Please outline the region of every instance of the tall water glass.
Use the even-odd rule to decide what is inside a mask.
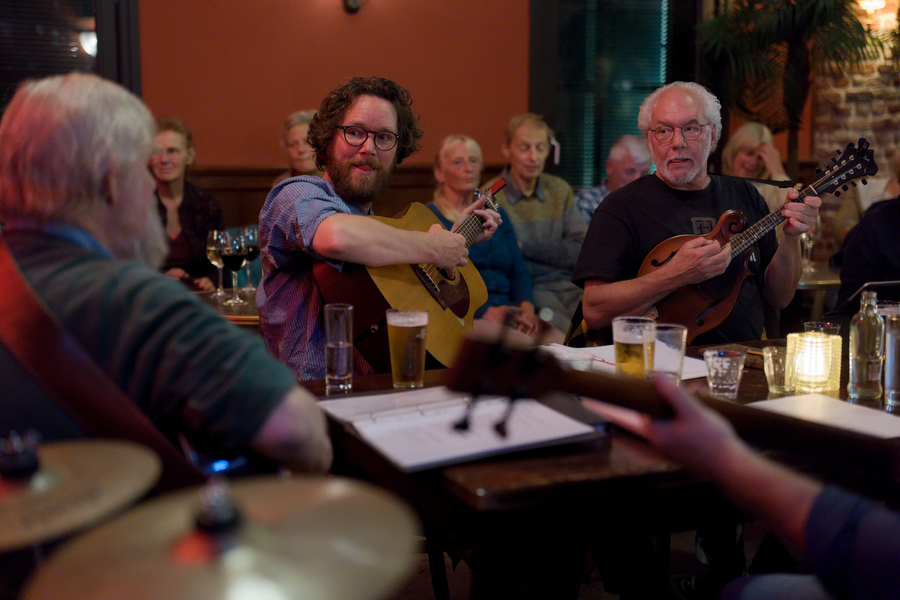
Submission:
[[[900,412],[900,315],[888,315],[884,317],[885,325],[885,352],[884,375],[884,387],[885,409],[889,412]]]
[[[325,348],[326,380],[326,394],[330,395],[350,392],[352,388],[353,356],[352,334],[353,316],[353,306],[349,304],[341,304],[334,303],[325,305],[324,316]]]

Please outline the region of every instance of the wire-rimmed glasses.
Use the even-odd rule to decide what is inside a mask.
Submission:
[[[371,134],[376,148],[382,151],[389,151],[397,145],[399,137],[395,133],[388,131],[370,131],[358,126],[339,126],[338,128],[342,130],[345,141],[352,146],[362,146],[368,139]]]
[[[699,139],[704,129],[702,128],[710,124],[690,123],[680,127],[662,126],[655,129],[648,130],[653,133],[656,139],[661,143],[668,143],[673,139],[675,130],[680,130],[684,139],[691,141]]]
[[[223,271],[222,250],[228,242],[228,235],[226,231],[222,230],[209,230],[207,238],[207,258],[218,269],[218,285],[217,290],[212,296],[216,298],[221,298],[226,296],[223,287]]]

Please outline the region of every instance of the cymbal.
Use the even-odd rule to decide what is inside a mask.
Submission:
[[[39,469],[24,479],[0,479],[0,552],[54,540],[92,524],[141,498],[158,480],[161,470],[160,461],[152,451],[136,443],[120,440],[83,439],[45,443],[38,446]]]
[[[176,600],[216,599],[379,600],[401,583],[412,565],[417,519],[408,507],[383,490],[370,485],[338,477],[312,477],[281,479],[274,476],[242,479],[232,484],[232,495],[242,518],[232,531],[214,535],[195,528],[198,490],[181,491],[144,503],[133,510],[65,544],[34,575],[21,598],[47,600],[157,599]]]

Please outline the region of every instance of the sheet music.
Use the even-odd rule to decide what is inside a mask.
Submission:
[[[544,347],[555,355],[559,353],[589,355],[592,359],[591,371],[600,372],[614,374],[616,365],[614,345],[583,348],[571,348],[558,344],[552,344]],[[682,373],[682,380],[686,380],[706,377],[708,371],[704,360],[686,356],[683,360]]]
[[[754,402],[747,405],[754,407],[814,422],[861,433],[884,439],[900,438],[900,418],[882,411],[851,403],[820,394],[804,394]]]
[[[480,397],[472,409],[468,430],[460,431],[453,427],[465,414],[468,397],[441,387],[323,401],[318,404],[329,414],[351,424],[362,438],[389,460],[402,469],[411,471],[459,462],[464,460],[549,444],[586,439],[600,435],[595,428],[560,413],[532,399],[517,399],[507,422],[507,437],[502,437],[495,431],[495,424],[503,419],[509,403],[506,397]]]

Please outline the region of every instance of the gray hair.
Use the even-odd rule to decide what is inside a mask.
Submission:
[[[295,126],[303,124],[309,124],[317,111],[313,110],[302,110],[291,113],[284,121],[282,129],[282,143],[284,144],[291,129]]]
[[[703,108],[703,113],[708,123],[713,126],[715,134],[715,143],[711,145],[710,152],[714,151],[721,137],[722,128],[721,105],[716,96],[703,86],[693,82],[678,81],[668,84],[657,89],[644,100],[639,110],[638,121],[638,126],[645,136],[650,129],[650,120],[652,111],[659,96],[664,92],[673,88],[681,88],[697,97],[700,101]]]
[[[122,87],[92,74],[72,73],[27,82],[21,85],[10,102],[0,123],[0,218],[27,217],[43,222],[49,219],[72,221],[91,214],[105,198],[109,172],[124,173],[139,163],[146,163],[155,131],[155,124],[149,111],[140,99]]]
[[[635,162],[640,165],[649,165],[652,161],[645,139],[639,136],[633,135],[624,135],[614,143],[609,152],[608,159],[614,162],[618,162],[625,158],[625,152],[629,153]]]

